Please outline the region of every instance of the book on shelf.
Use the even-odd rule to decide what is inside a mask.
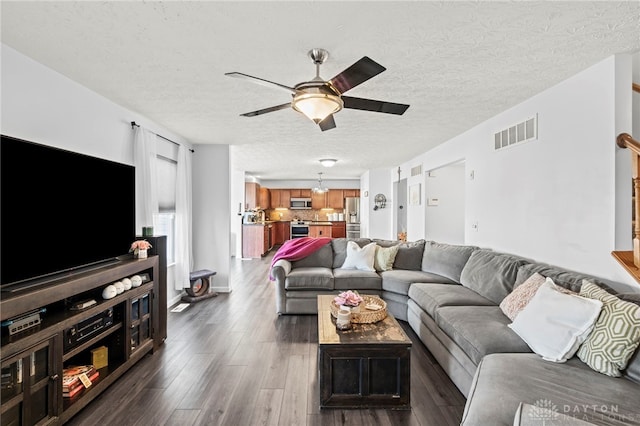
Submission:
[[[99,371],[95,369],[93,365],[87,365],[83,366],[76,366],[63,369],[62,389],[64,397],[72,397],[83,389],[89,387],[99,376]]]

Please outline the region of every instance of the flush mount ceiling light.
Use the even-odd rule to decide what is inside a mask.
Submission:
[[[319,174],[318,182],[318,186],[313,188],[312,191],[315,193],[323,193],[328,192],[328,188],[323,187],[322,184],[322,172],[321,172],[317,174]]]
[[[328,168],[329,167],[333,167],[337,161],[336,159],[322,159],[318,161],[320,161],[321,165]]]

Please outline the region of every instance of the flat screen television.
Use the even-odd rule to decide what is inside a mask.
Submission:
[[[2,135],[0,145],[0,241],[0,288],[4,291],[17,291],[48,283],[55,279],[92,267],[118,261],[127,255],[129,248],[135,237],[135,167],[119,163]]]

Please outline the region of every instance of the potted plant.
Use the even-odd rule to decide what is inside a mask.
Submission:
[[[133,252],[135,258],[142,259],[147,258],[147,250],[151,248],[152,246],[148,241],[144,240],[137,240],[132,243],[129,252]]]

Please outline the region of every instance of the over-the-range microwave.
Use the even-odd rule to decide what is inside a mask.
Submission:
[[[312,208],[311,199],[312,198],[291,198],[290,201],[290,209],[310,209]]]

